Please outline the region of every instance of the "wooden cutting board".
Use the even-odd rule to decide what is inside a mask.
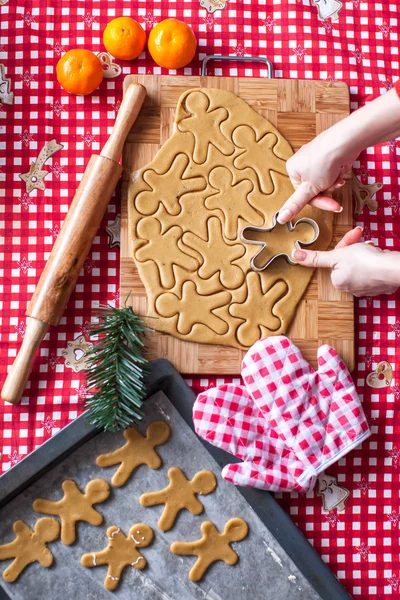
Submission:
[[[123,155],[124,170],[121,215],[121,246],[120,293],[122,305],[129,293],[129,302],[136,313],[145,315],[147,308],[146,293],[133,261],[128,229],[127,199],[130,174],[150,162],[160,147],[171,135],[176,106],[180,95],[189,88],[203,87],[220,88],[237,94],[274,125],[285,137],[296,151],[318,134],[349,114],[349,93],[347,85],[341,82],[284,80],[280,79],[180,76],[132,75],[125,78],[125,87],[133,82],[141,83],[147,88],[147,97],[132,132],[128,136]],[[314,275],[287,334],[301,349],[305,357],[315,366],[317,348],[326,342],[337,349],[352,371],[354,367],[354,309],[352,296],[335,290],[331,284],[329,271],[317,270]],[[164,357],[171,361],[180,372],[186,374],[238,374],[244,351],[226,346],[215,346],[186,342],[158,332],[149,335],[149,359]],[[346,185],[335,195],[345,208],[335,219],[333,245],[352,227],[351,179],[347,176]]]

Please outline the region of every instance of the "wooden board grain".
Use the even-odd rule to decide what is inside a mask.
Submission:
[[[128,229],[127,199],[130,174],[151,162],[159,148],[171,135],[175,111],[180,95],[189,88],[204,87],[218,88],[233,92],[240,96],[258,112],[273,123],[289,141],[295,151],[321,132],[349,114],[349,94],[347,85],[341,82],[284,80],[244,78],[181,76],[132,75],[125,78],[125,87],[132,82],[142,83],[147,89],[147,98],[134,127],[128,136],[123,155],[124,168],[121,217],[121,255],[120,288],[121,304],[130,293],[129,302],[137,313],[146,314],[146,293],[133,261]],[[354,369],[354,312],[353,297],[346,293],[336,291],[331,284],[329,271],[320,270],[315,272],[310,284],[298,307],[296,315],[287,334],[301,349],[305,357],[315,366],[317,349],[322,344],[329,343],[341,354],[350,369]],[[149,359],[163,357],[171,361],[180,372],[186,374],[238,374],[244,352],[236,348],[206,345],[182,341],[165,334],[155,332],[149,335]],[[352,227],[351,179],[348,175],[344,187],[335,195],[344,207],[343,212],[335,217],[333,245]]]

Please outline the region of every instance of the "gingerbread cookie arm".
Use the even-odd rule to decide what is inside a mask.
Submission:
[[[37,498],[33,503],[33,510],[41,514],[47,514],[57,516],[59,516],[60,510],[61,501],[51,501],[41,498]]]

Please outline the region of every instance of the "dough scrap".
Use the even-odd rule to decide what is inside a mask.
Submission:
[[[201,526],[202,538],[193,542],[174,542],[170,548],[171,552],[178,555],[190,555],[197,556],[197,561],[191,569],[189,573],[189,579],[194,582],[199,581],[212,563],[218,561],[223,561],[228,565],[232,565],[236,564],[239,558],[235,551],[230,547],[230,543],[243,540],[248,535],[248,525],[242,518],[233,518],[226,523],[223,533],[220,533],[212,522],[208,521],[203,522]]]
[[[43,514],[49,514],[59,516],[61,520],[61,540],[65,545],[69,545],[73,544],[76,538],[76,522],[83,521],[95,526],[100,526],[103,521],[103,516],[92,505],[104,502],[110,495],[110,487],[108,483],[101,479],[96,479],[89,482],[86,487],[84,493],[82,493],[76,483],[70,479],[63,482],[62,487],[64,494],[63,498],[58,501],[51,501],[40,498],[35,500],[33,504],[33,509],[37,512]]]
[[[198,515],[202,513],[204,509],[203,504],[197,499],[196,494],[202,495],[206,495],[214,491],[217,485],[217,481],[215,476],[211,471],[207,470],[200,471],[189,481],[181,469],[177,467],[173,467],[168,470],[168,475],[170,482],[168,486],[161,490],[143,494],[140,498],[140,504],[145,507],[155,506],[161,504],[166,504],[158,523],[160,530],[165,532],[171,529],[179,512],[184,509],[188,510],[194,515]]]
[[[131,526],[127,537],[118,526],[112,526],[107,529],[108,546],[103,551],[88,553],[81,557],[81,562],[82,566],[90,568],[104,565],[108,565],[108,571],[104,581],[104,587],[111,591],[116,589],[119,583],[122,571],[129,565],[139,570],[145,569],[147,562],[137,548],[145,548],[153,541],[153,530],[146,524],[141,523]]]
[[[119,468],[113,476],[111,481],[114,486],[119,487],[125,484],[135,469],[140,465],[145,464],[150,468],[156,470],[161,466],[161,459],[155,450],[155,447],[165,443],[170,438],[170,429],[168,425],[161,421],[154,421],[148,426],[145,437],[136,429],[132,427],[125,430],[123,435],[127,441],[125,445],[112,452],[106,453],[98,456],[96,460],[96,464],[101,467],[106,467],[115,465],[120,463]]]
[[[261,247],[241,241],[240,234],[246,226],[268,228],[272,226],[273,218],[293,191],[286,169],[286,161],[294,154],[289,144],[273,125],[235,94],[220,89],[198,88],[187,90],[178,101],[173,132],[160,149],[151,163],[131,175],[128,203],[129,230],[133,245],[133,256],[147,295],[146,323],[154,329],[187,341],[232,346],[245,349],[263,336],[286,334],[296,308],[313,274],[313,269],[291,264],[278,258],[264,271],[252,274],[251,261]],[[309,248],[326,251],[331,241],[334,215],[307,205],[297,218],[310,218],[317,222],[320,232],[319,238]],[[278,251],[287,244],[286,233],[279,228]],[[260,291],[267,297],[261,302]]]
[[[42,566],[47,568],[51,566],[53,562],[53,556],[46,544],[55,540],[59,537],[60,529],[60,524],[56,519],[50,518],[41,518],[36,521],[33,532],[27,524],[20,520],[13,523],[13,530],[16,535],[15,539],[11,542],[0,546],[0,560],[14,559],[12,563],[7,567],[3,574],[3,579],[9,583],[16,581],[19,576],[28,564],[35,562],[39,562]]]

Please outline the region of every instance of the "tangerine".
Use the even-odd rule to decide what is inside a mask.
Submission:
[[[151,30],[148,41],[148,49],[154,61],[160,66],[169,69],[178,69],[183,67],[190,63],[196,52],[197,41],[192,29],[185,23],[174,18],[170,18],[160,22]]]
[[[57,63],[56,70],[57,79],[61,86],[69,93],[79,95],[87,95],[93,92],[100,84],[103,78],[103,68],[99,59],[93,52],[83,49],[73,49],[64,54]]]
[[[129,17],[118,17],[109,22],[104,31],[103,36],[103,43],[109,53],[114,57],[121,60],[131,60],[137,58],[144,49],[146,42],[146,34],[142,26],[136,21]]]

